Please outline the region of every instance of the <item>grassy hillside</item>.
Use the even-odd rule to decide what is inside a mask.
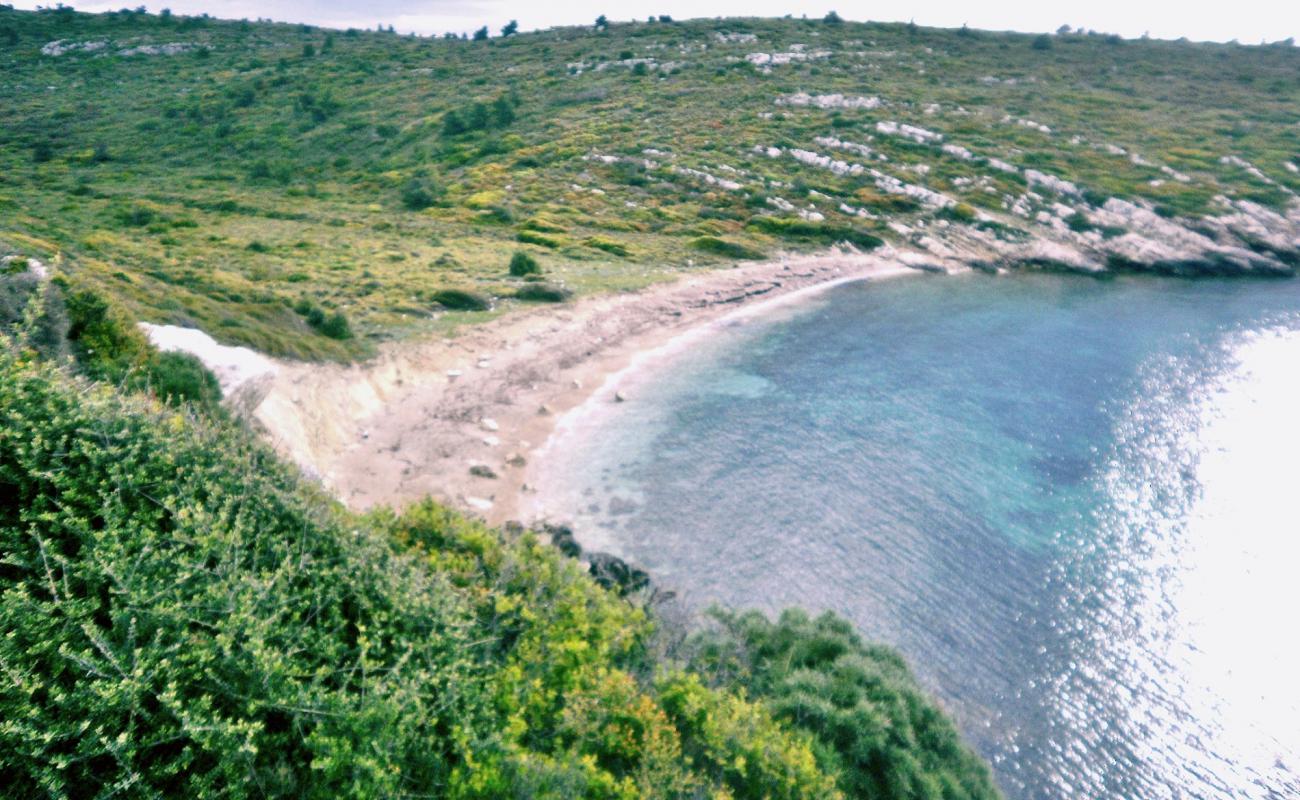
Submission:
[[[774,623],[754,617],[730,619],[679,648],[638,594],[603,588],[573,559],[525,532],[502,534],[429,503],[357,518],[299,479],[246,431],[71,376],[0,336],[0,687],[0,795],[27,798],[275,797],[632,798],[997,798],[987,768],[961,744],[951,723],[926,699],[897,655],[863,645],[842,621],[791,614]]]
[[[643,22],[464,41],[124,13],[102,15],[4,10],[0,12],[0,250],[53,262],[66,274],[113,297],[141,319],[198,325],[224,341],[309,359],[356,357],[384,338],[428,331],[495,312],[447,309],[488,299],[494,309],[561,296],[507,271],[517,249],[535,257],[548,283],[581,293],[640,286],[682,269],[788,248],[812,248],[838,242],[924,244],[930,231],[966,229],[1009,242],[1047,229],[1107,240],[1125,235],[1124,225],[1097,211],[1111,198],[1128,199],[1188,226],[1226,209],[1220,197],[1283,210],[1300,190],[1296,111],[1300,104],[1300,50],[1136,40],[1072,33],[1048,37],[806,20]]]

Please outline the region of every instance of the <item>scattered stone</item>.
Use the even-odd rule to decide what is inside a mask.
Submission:
[[[499,437],[493,435],[489,435],[482,438],[482,442],[489,447],[496,447],[500,445],[501,441]]]
[[[544,416],[549,416],[552,412],[549,406],[545,404],[541,404],[538,409],[538,414]]]
[[[527,462],[524,456],[516,451],[507,456],[505,463],[509,466],[517,468],[525,466]]]
[[[499,430],[499,424],[494,420],[490,418],[482,418],[480,421],[480,426],[485,430],[494,432]]]
[[[571,528],[563,525],[543,524],[543,532],[549,535],[551,543],[565,556],[578,559],[582,552],[582,548],[578,543]]]
[[[446,374],[449,380],[454,381],[458,378],[462,376],[462,371],[454,369],[452,370],[448,370]]]
[[[483,464],[474,464],[469,469],[469,473],[473,476],[488,479],[495,479],[499,476],[490,466]]]
[[[625,402],[626,398],[621,392],[617,391],[614,394],[614,401],[618,403]]]
[[[467,496],[465,499],[466,504],[477,510],[484,511],[490,510],[494,505],[492,500],[471,496]]]

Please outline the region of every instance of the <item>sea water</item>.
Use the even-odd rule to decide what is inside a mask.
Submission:
[[[572,522],[585,546],[614,552],[645,567],[692,606],[831,609],[849,617],[867,637],[896,646],[985,758],[1009,798],[1300,798],[1300,281],[1200,280],[968,275],[911,277],[843,285],[790,309],[719,327],[615,380],[627,402],[611,403],[608,387],[565,421],[545,452],[541,503],[551,517]]]

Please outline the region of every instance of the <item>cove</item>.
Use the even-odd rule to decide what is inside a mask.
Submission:
[[[624,404],[597,398],[564,421],[544,454],[539,509],[572,523],[587,549],[608,550],[642,565],[693,608],[719,603],[737,607],[831,609],[848,617],[870,638],[898,647],[986,759],[1009,798],[1276,798],[1300,796],[1300,643],[1295,634],[1300,601],[1300,282],[1129,277],[1104,280],[1049,274],[973,275],[910,277],[840,286],[804,303],[734,325],[620,379]]]

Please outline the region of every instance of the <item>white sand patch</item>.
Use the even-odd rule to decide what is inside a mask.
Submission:
[[[955,205],[956,201],[947,196],[924,187],[906,183],[893,176],[891,176],[871,168],[869,172],[878,188],[887,193],[903,195],[929,206],[939,208],[944,208]]]
[[[1278,187],[1288,194],[1295,196],[1295,192],[1284,186],[1282,186],[1268,176],[1260,169],[1252,163],[1235,155],[1228,155],[1220,158],[1220,163],[1238,167],[1254,178],[1268,185]]]
[[[974,159],[974,154],[968,149],[959,145],[951,144],[943,144],[942,151],[946,154],[962,160],[968,161]]]
[[[792,45],[788,51],[777,53],[750,53],[744,57],[748,62],[767,71],[773,66],[787,65],[792,63],[829,58],[832,52],[828,50],[805,51],[806,45]]]
[[[828,170],[837,175],[860,175],[864,170],[862,165],[834,159],[828,156],[811,151],[794,148],[788,151],[790,156],[804,164]]]
[[[814,139],[815,143],[825,147],[847,151],[868,158],[873,158],[883,161],[888,160],[886,156],[877,152],[867,145],[851,142],[828,136],[819,136]]]
[[[190,42],[173,42],[171,43],[142,45],[118,50],[117,55],[127,57],[142,55],[147,56],[169,56],[181,54],[201,49],[210,49],[205,46]]]
[[[775,104],[784,106],[813,107],[824,109],[877,109],[885,104],[879,97],[871,96],[847,96],[840,94],[827,94],[813,95],[802,92],[777,98]]]
[[[26,266],[26,271],[41,280],[47,279],[50,274],[49,268],[42,262],[34,258],[14,254],[0,257],[0,273],[10,268],[11,264],[16,261],[24,261]]]
[[[1078,196],[1082,194],[1075,184],[1060,178],[1037,170],[1030,169],[1025,171],[1025,178],[1032,185],[1042,186],[1060,194]]]
[[[672,165],[671,170],[673,173],[682,175],[700,180],[709,185],[715,185],[728,191],[739,191],[743,186],[738,182],[727,179],[720,178],[704,171]]]
[[[1030,119],[1014,117],[1010,115],[1007,115],[1002,118],[1002,122],[1008,124],[1012,124],[1036,130],[1050,136],[1053,132],[1051,128],[1046,125],[1037,122]],[[1083,139],[1079,139],[1077,143],[1082,143]]]
[[[94,52],[106,49],[109,44],[107,40],[100,40],[81,42],[73,42],[65,40],[56,40],[48,43],[41,48],[41,54],[45,56],[56,57],[75,52]]]
[[[881,121],[876,123],[875,128],[878,132],[886,135],[901,136],[922,144],[939,142],[944,138],[941,134],[916,126],[890,121]]]
[[[230,396],[240,387],[254,379],[277,373],[277,366],[270,358],[247,347],[221,345],[201,330],[171,325],[158,325],[140,321],[139,326],[154,346],[165,352],[177,351],[187,353],[196,357],[217,377],[225,396]]]

